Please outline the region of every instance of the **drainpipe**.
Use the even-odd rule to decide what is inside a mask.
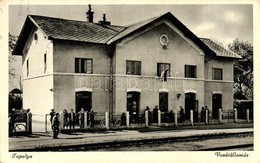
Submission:
[[[113,101],[114,103],[113,96],[113,56],[115,51],[115,47],[114,46],[110,46],[106,44],[106,46],[105,44],[106,50],[110,58],[110,68],[109,83],[109,114],[112,114],[113,116],[114,111],[113,106],[114,108]]]

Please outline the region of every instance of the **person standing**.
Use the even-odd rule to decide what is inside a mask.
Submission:
[[[180,118],[181,122],[184,122],[184,118],[185,114],[184,116],[184,110],[182,106],[180,106]]]
[[[204,108],[205,107],[202,107],[201,112],[201,122],[205,122],[205,116],[206,112]]]
[[[53,117],[55,116],[55,110],[53,109],[51,109],[50,116],[51,128],[52,126]],[[52,129],[53,131],[53,128]]]
[[[168,112],[169,118],[169,122],[174,122],[174,115],[173,110],[170,110],[169,114]]]
[[[89,113],[90,121],[90,127],[94,127],[95,119],[94,120],[94,115],[95,113],[93,109],[91,109]]]
[[[59,117],[59,113],[56,113],[54,117],[53,118],[52,122],[53,134],[53,138],[59,138],[57,137],[59,133],[59,123],[60,125]]]
[[[14,107],[8,117],[9,125],[9,134],[10,136],[13,130],[14,130],[15,118],[16,120],[15,111],[15,110]]]
[[[126,126],[126,117],[125,113],[122,113],[121,118],[121,126]]]
[[[84,108],[83,109],[82,107],[80,112],[78,112],[79,120],[79,125],[82,130],[84,127],[84,111],[85,113]]]
[[[152,124],[151,123],[151,118],[152,120],[151,113],[149,106],[146,106],[146,109],[144,111],[144,118],[145,116],[145,112],[148,111],[148,125]]]
[[[68,113],[66,109],[64,109],[63,114],[63,119],[64,125],[63,123],[64,127],[63,125],[64,129],[68,129]]]
[[[73,129],[75,129],[75,121],[76,115],[73,110],[72,108],[71,111],[69,114],[69,124],[70,130],[73,126]]]
[[[158,121],[158,106],[156,104],[156,106],[153,110],[153,119],[154,123],[157,123]]]

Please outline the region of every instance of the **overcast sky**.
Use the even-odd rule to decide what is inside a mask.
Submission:
[[[176,17],[194,33],[199,37],[211,38],[217,40],[225,45],[232,42],[234,39],[239,38],[239,40],[247,41],[253,44],[253,6],[249,4],[244,4],[242,5],[92,5],[92,9],[94,12],[94,22],[97,22],[102,19],[103,13],[106,13],[108,22],[109,20],[114,25],[121,25],[123,26],[135,23],[167,12],[171,12]],[[55,17],[75,20],[86,21],[86,12],[88,9],[88,5],[68,5],[64,6],[60,5],[59,6],[47,5],[11,5],[9,8],[9,29],[11,34],[19,35],[27,14],[39,15]]]

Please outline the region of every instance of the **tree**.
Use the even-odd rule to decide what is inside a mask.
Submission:
[[[15,69],[11,67],[11,63],[15,61],[16,60],[12,55],[12,53],[13,51],[18,37],[10,34],[9,32],[9,54],[8,58],[9,64],[9,80],[13,80],[11,79],[15,78]]]
[[[235,53],[236,53],[242,57],[242,59],[236,60],[234,63],[234,95],[235,99],[241,99],[245,98],[249,100],[253,99],[253,45],[247,42],[237,40],[236,38],[232,43],[228,45],[228,48]]]

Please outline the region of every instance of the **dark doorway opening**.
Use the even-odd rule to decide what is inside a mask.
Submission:
[[[130,118],[130,122],[132,123],[134,122],[138,122],[139,116],[139,112],[140,96],[140,92],[127,92],[127,111],[129,111]]]
[[[161,112],[165,112],[168,111],[168,93],[166,92],[160,92],[159,95],[159,108]]]
[[[190,119],[190,110],[196,110],[196,103],[197,105],[196,98],[196,94],[194,93],[185,93],[185,119]]]
[[[84,110],[89,112],[91,110],[92,106],[92,92],[82,91],[80,92],[76,92],[76,113],[77,113],[82,109],[80,108],[84,108]]]
[[[215,119],[219,118],[218,117],[218,112],[220,111],[218,111],[221,107],[222,109],[222,94],[213,94],[212,99],[212,117]]]

